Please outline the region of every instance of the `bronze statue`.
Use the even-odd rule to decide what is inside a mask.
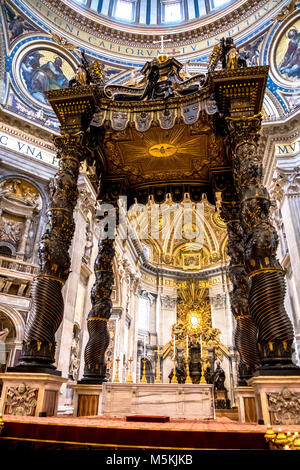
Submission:
[[[220,361],[217,361],[217,365],[216,369],[214,373],[214,385],[217,390],[224,390],[225,388],[224,381],[225,383],[225,373],[223,369],[221,368]]]
[[[183,354],[183,348],[178,348],[178,354],[176,360],[175,372],[178,384],[184,384],[186,380],[187,374],[186,372],[185,361]],[[169,382],[170,384],[173,377],[174,372],[174,368],[172,368],[170,373],[168,377],[169,378]]]

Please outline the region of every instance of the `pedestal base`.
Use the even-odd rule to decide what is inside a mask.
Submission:
[[[300,415],[298,409],[300,398],[300,376],[259,376],[250,378],[249,384],[253,389],[255,395],[257,416],[259,424],[284,425],[300,425]]]
[[[253,388],[249,386],[245,386],[241,387],[236,387],[234,390],[236,402],[238,406],[239,422],[257,422],[256,404],[255,400],[255,396]]]
[[[177,384],[149,384],[103,383],[102,408],[102,414],[109,416],[128,416],[132,415],[157,416],[168,416],[172,418],[209,419],[215,419],[214,392],[213,385],[205,384],[201,385]]]
[[[74,412],[74,416],[80,417],[81,416],[93,416],[100,415],[101,413],[102,385],[90,385],[80,383],[79,384],[70,385],[74,392],[73,400]]]
[[[67,382],[67,379],[52,374],[34,373],[26,373],[8,372],[4,374],[0,374],[0,378],[3,382],[0,404],[0,413],[10,415],[33,416],[55,416],[57,413],[59,393],[60,388],[63,383]]]

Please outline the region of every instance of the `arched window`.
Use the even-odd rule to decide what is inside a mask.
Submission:
[[[211,0],[211,5],[212,9],[221,7],[222,6],[230,2],[232,0]]]
[[[0,256],[6,257],[10,258],[15,257],[15,250],[13,246],[11,244],[3,242],[0,242]]]
[[[12,250],[7,246],[0,246],[0,256],[8,257],[12,257]]]
[[[132,22],[134,21],[135,11],[135,1],[129,0],[116,0],[115,5],[114,17],[117,19],[126,20],[124,21]]]
[[[183,8],[183,3],[182,1],[174,0],[161,0],[162,12],[162,22],[165,23],[174,23],[182,21],[184,19]]]
[[[139,297],[138,318],[138,328],[142,330],[148,331],[149,323],[149,306],[150,306],[149,302],[149,298],[146,296],[143,296]]]

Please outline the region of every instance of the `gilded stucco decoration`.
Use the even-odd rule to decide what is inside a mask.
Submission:
[[[220,341],[219,337],[221,330],[212,327],[212,318],[209,297],[209,282],[193,280],[178,282],[177,287],[177,321],[172,327],[172,340],[167,343],[163,349],[163,358],[169,354],[174,356],[174,343],[176,348],[182,348],[185,352],[188,346],[194,346],[209,347],[214,348],[214,352],[217,357],[222,358],[226,348]]]
[[[158,225],[157,223],[158,232],[154,232],[154,236],[149,233],[147,228],[151,229],[151,222],[153,230],[153,219],[151,219],[151,211],[155,204],[151,198],[145,207],[145,212],[143,213],[132,211],[129,212],[131,224],[140,238],[143,245],[149,247],[148,254],[148,261],[153,264],[188,271],[195,272],[228,260],[225,250],[227,239],[226,225],[215,210],[215,206],[209,203],[205,195],[200,203],[203,204],[203,219],[196,211],[195,204],[191,204],[192,217],[195,223],[189,224],[185,224],[181,216],[180,207],[184,207],[183,205],[175,204],[170,197],[167,203],[161,206],[161,210],[157,217]],[[143,238],[143,233],[147,233],[147,238]],[[183,234],[179,239],[176,234]],[[202,230],[204,238],[200,237]],[[184,201],[191,201],[187,199]],[[164,216],[164,209],[166,212]]]
[[[30,207],[41,208],[41,198],[39,192],[35,186],[25,180],[15,179],[7,179],[0,183],[0,197],[10,200],[15,201],[19,203],[24,204]]]
[[[163,180],[167,174],[175,180],[179,181],[186,178],[208,180],[208,167],[213,166],[220,166],[226,164],[226,159],[222,147],[222,140],[214,135],[212,122],[197,122],[197,127],[177,124],[168,130],[155,126],[143,133],[131,128],[125,129],[125,114],[123,119],[119,113],[119,133],[107,131],[104,144],[104,148],[109,158],[109,173],[126,174],[131,183],[138,183]],[[115,120],[113,126],[117,125]]]

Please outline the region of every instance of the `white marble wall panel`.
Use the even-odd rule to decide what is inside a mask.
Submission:
[[[201,385],[157,384],[134,384],[104,383],[103,388],[102,403],[101,407],[103,415],[118,416],[140,415],[149,416],[168,416],[174,418],[215,419],[214,399],[213,386],[205,384]]]

